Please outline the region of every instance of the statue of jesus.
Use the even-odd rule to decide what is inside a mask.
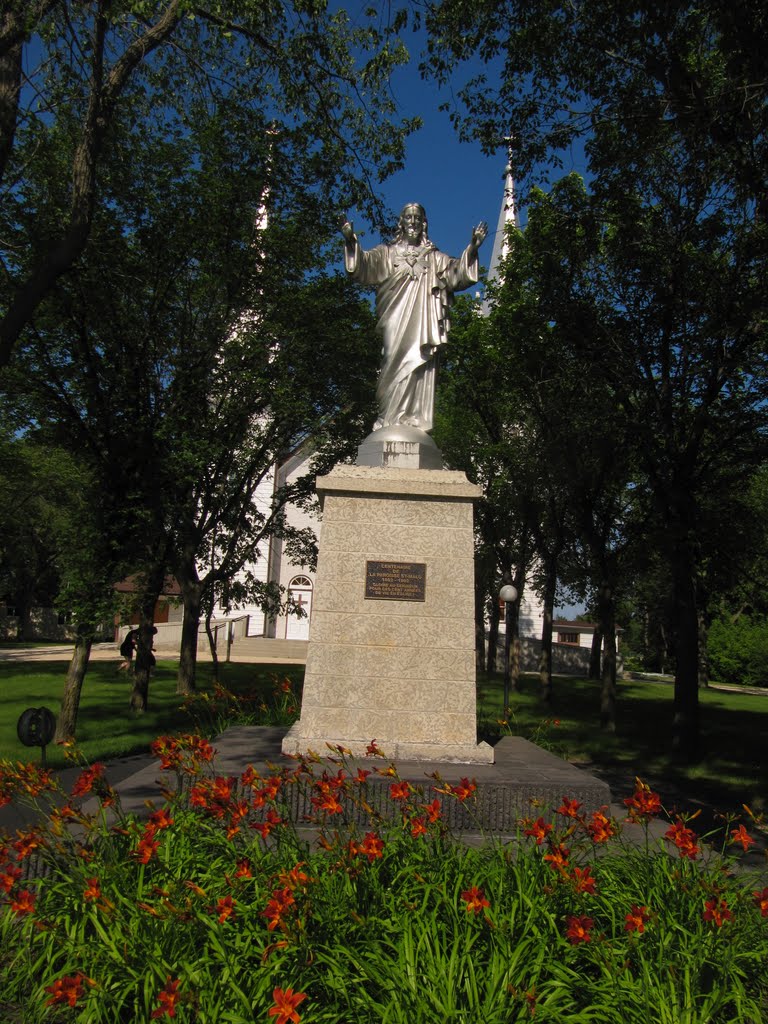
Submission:
[[[437,354],[446,342],[450,326],[449,315],[453,294],[476,283],[479,276],[478,251],[487,234],[487,225],[482,221],[475,227],[469,244],[460,257],[454,259],[441,252],[429,239],[426,212],[419,203],[405,205],[400,215],[397,232],[391,243],[379,245],[367,252],[361,248],[350,220],[345,220],[341,227],[345,242],[345,267],[350,276],[361,284],[376,287],[377,330],[382,337],[382,363],[377,389],[379,416],[373,430],[400,425],[415,427],[427,432],[432,430]]]

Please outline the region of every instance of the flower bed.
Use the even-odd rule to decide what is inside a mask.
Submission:
[[[750,847],[746,826],[730,822],[728,849],[712,856],[685,818],[671,819],[663,841],[652,843],[646,826],[663,812],[660,798],[641,783],[625,802],[628,818],[646,827],[644,844],[628,843],[621,823],[602,810],[588,814],[566,794],[556,809],[531,808],[514,842],[470,847],[452,837],[443,820],[448,800],[473,806],[475,786],[468,777],[455,786],[438,780],[426,791],[405,782],[372,744],[370,768],[353,767],[342,749],[261,775],[251,767],[235,780],[214,775],[213,750],[205,738],[161,737],[153,747],[169,780],[145,818],[124,815],[100,765],[85,767],[67,800],[57,791],[53,776],[32,766],[1,764],[0,801],[31,800],[47,810],[38,828],[0,840],[0,1007],[8,1020],[106,1022],[176,1021],[224,1024],[259,1021],[281,1024],[397,1024],[546,1022],[755,1023],[768,1019],[768,888],[733,873],[734,852]],[[398,815],[388,820],[369,807],[366,795],[372,772],[387,779]],[[314,813],[308,821],[290,822],[291,788],[305,788]],[[85,814],[82,804],[96,796],[96,812]],[[41,870],[27,870],[35,857]]]

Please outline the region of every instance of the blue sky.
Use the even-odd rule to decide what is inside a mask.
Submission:
[[[398,71],[393,81],[393,91],[402,107],[403,116],[420,115],[425,126],[407,140],[407,155],[404,169],[387,180],[382,187],[385,200],[392,210],[398,212],[406,202],[419,202],[426,208],[431,239],[441,250],[457,256],[469,242],[474,226],[483,219],[489,224],[489,235],[481,252],[481,261],[488,266],[502,198],[505,155],[502,151],[494,157],[485,156],[478,144],[460,143],[447,114],[438,110],[442,97],[433,85],[421,81],[415,67]],[[354,227],[365,232],[362,242],[366,248],[381,241],[380,234],[358,217]]]
[[[408,139],[405,168],[387,180],[382,187],[385,200],[393,211],[399,211],[406,202],[421,202],[427,210],[430,238],[442,250],[453,256],[458,255],[469,242],[473,227],[481,220],[488,222],[489,234],[480,254],[482,265],[488,266],[502,201],[503,175],[507,157],[503,148],[494,156],[484,155],[478,143],[460,143],[447,113],[437,109],[451,95],[445,90],[439,91],[434,84],[422,81],[418,72],[419,54],[422,40],[417,37],[407,41],[412,59],[409,65],[396,71],[391,83],[393,94],[400,106],[402,116],[421,116],[424,127]],[[493,72],[478,63],[462,67],[460,78],[450,84],[455,94],[466,80],[483,71],[489,78]],[[353,216],[356,230],[365,232],[362,242],[366,248],[381,241],[379,233],[359,217]],[[562,170],[554,173],[556,177],[574,170],[584,173],[583,158],[577,156],[566,162]],[[535,183],[545,187],[551,170],[544,168]],[[519,203],[525,197],[518,193]],[[524,208],[521,219],[525,222]]]

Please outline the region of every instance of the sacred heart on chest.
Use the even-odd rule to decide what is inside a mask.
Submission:
[[[428,269],[427,250],[405,247],[401,249],[398,249],[394,257],[393,265],[395,273],[402,273],[413,279],[415,279],[423,275]]]

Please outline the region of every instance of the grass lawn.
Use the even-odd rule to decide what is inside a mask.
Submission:
[[[150,686],[149,711],[143,715],[135,715],[128,709],[129,683],[125,673],[117,672],[116,662],[94,661],[90,665],[84,682],[78,718],[78,746],[91,762],[146,751],[151,741],[161,734],[191,729],[189,717],[180,709],[182,698],[175,693],[178,662],[159,660]],[[25,748],[17,738],[16,727],[20,715],[26,708],[45,706],[58,716],[68,662],[0,662],[0,758],[39,760],[39,748]],[[274,678],[288,676],[298,683],[303,677],[303,667],[294,665],[257,665],[231,663],[220,665],[219,678],[224,685],[240,693],[263,687],[265,693],[270,693]],[[212,668],[210,662],[198,665],[199,687],[204,688],[211,686]],[[50,766],[64,765],[64,755],[54,744],[45,751]]]
[[[524,676],[520,693],[511,694],[510,732],[527,736],[577,764],[599,768],[630,780],[636,775],[669,792],[671,788],[697,793],[701,799],[722,808],[738,808],[745,802],[755,811],[768,811],[768,697],[708,689],[700,691],[700,707],[702,746],[700,762],[692,765],[677,764],[671,756],[673,686],[668,683],[621,679],[619,686],[616,733],[604,733],[599,727],[600,683],[562,676],[556,679],[553,705],[544,711],[538,699],[538,676]],[[481,678],[478,685],[480,733],[491,739],[498,734],[502,700],[502,675]]]

